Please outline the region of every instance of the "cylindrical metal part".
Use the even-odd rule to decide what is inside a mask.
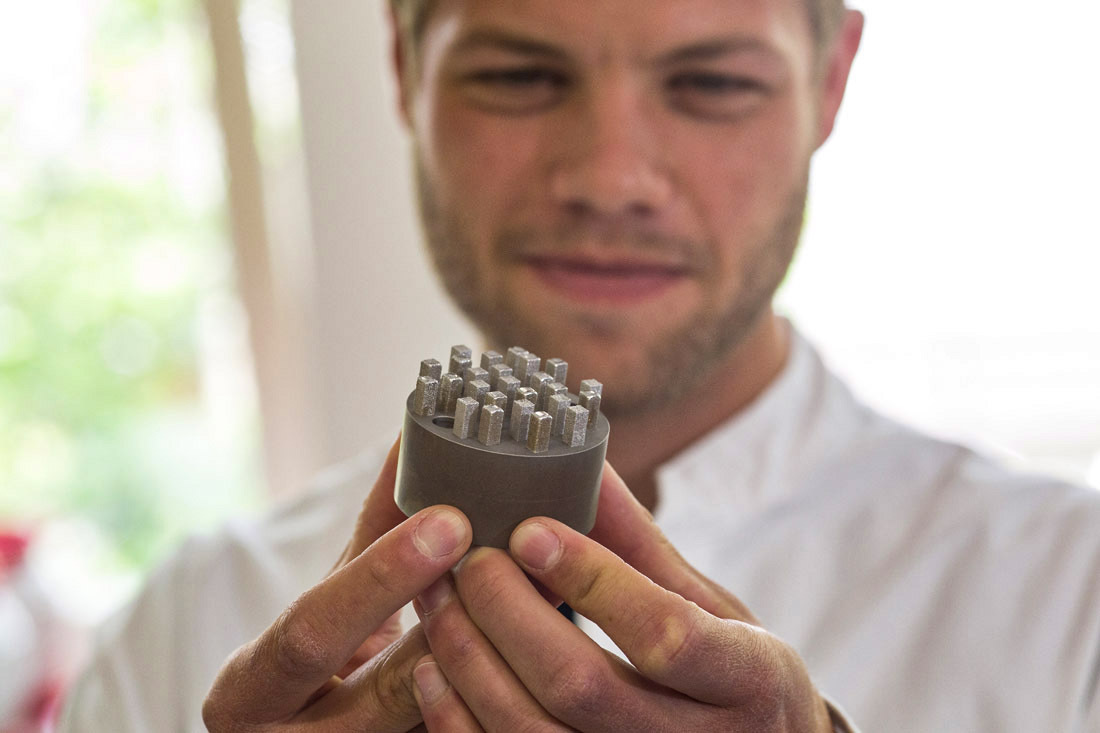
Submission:
[[[474,544],[504,548],[516,525],[529,517],[546,516],[559,520],[581,532],[589,532],[595,520],[599,488],[609,432],[608,421],[601,416],[595,428],[590,428],[583,447],[571,448],[559,440],[551,440],[547,452],[537,454],[529,452],[526,442],[503,440],[498,446],[486,447],[477,440],[459,438],[452,429],[456,419],[445,415],[426,417],[414,415],[413,394],[409,394],[398,466],[395,498],[399,507],[408,515],[434,504],[449,504],[464,512],[474,526]]]

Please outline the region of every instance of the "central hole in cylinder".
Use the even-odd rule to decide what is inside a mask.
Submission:
[[[454,418],[450,417],[445,417],[441,416],[433,419],[433,424],[440,427],[445,428],[454,428]]]

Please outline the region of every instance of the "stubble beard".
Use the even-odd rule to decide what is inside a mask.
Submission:
[[[623,366],[608,393],[604,408],[610,415],[635,417],[663,407],[690,394],[734,353],[769,311],[773,296],[787,273],[802,232],[808,188],[808,163],[772,226],[746,252],[741,269],[741,279],[731,301],[700,309],[691,320],[651,343],[639,360]],[[560,356],[568,360],[568,348],[561,348],[561,334],[537,322],[514,318],[502,294],[485,287],[469,240],[457,212],[444,210],[424,166],[416,159],[416,171],[419,212],[429,252],[438,275],[453,303],[480,328],[491,343],[502,346],[521,345],[545,356]],[[593,334],[607,324],[572,314],[569,329],[586,328]],[[493,245],[494,253],[507,252],[511,243],[526,237],[505,233]],[[695,243],[691,250],[703,258],[714,250],[711,243]],[[640,251],[656,245],[651,238],[636,242]],[[668,241],[667,247],[682,248],[682,243]]]

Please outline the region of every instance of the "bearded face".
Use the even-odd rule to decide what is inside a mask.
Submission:
[[[690,13],[679,3],[591,2],[520,3],[444,0],[435,10],[422,38],[420,79],[410,105],[421,213],[430,253],[448,293],[499,350],[518,344],[545,358],[556,356],[569,360],[571,381],[593,376],[607,384],[607,410],[618,414],[642,411],[676,398],[718,369],[770,309],[771,298],[789,266],[801,229],[816,122],[811,38],[800,2],[689,0]]]

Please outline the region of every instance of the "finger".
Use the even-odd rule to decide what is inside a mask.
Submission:
[[[420,618],[433,653],[434,658],[467,707],[481,724],[491,731],[529,730],[536,727],[540,730],[566,730],[541,707],[485,636],[469,617],[455,592],[453,581],[446,573],[414,601],[414,606]]]
[[[739,599],[704,576],[687,563],[659,529],[650,513],[638,502],[617,473],[609,464],[605,464],[600,492],[596,522],[588,536],[614,552],[627,563],[660,585],[697,604],[714,615],[760,625],[755,617]]]
[[[584,731],[667,730],[670,719],[686,729],[707,730],[701,717],[698,708],[710,709],[645,679],[620,659],[604,651],[539,595],[520,568],[502,551],[479,547],[465,557],[455,572],[459,597],[471,618],[542,707],[561,723]]]
[[[511,536],[510,550],[523,570],[563,597],[572,608],[601,627],[645,677],[701,701],[724,705],[738,704],[760,692],[758,676],[787,663],[784,646],[764,630],[744,622],[716,617],[674,592],[662,587],[630,566],[610,550],[554,520],[543,518],[523,522]]]
[[[420,723],[422,717],[414,694],[413,673],[416,666],[429,650],[422,628],[417,624],[396,642],[374,657],[321,699],[292,719],[293,723],[307,729],[338,730],[367,730],[379,733],[406,731]]]
[[[413,671],[415,697],[426,727],[432,733],[479,733],[483,729],[456,691],[451,685],[434,659],[429,655],[419,660]]]
[[[230,721],[261,723],[282,720],[294,714],[332,675],[343,668],[371,633],[460,559],[470,545],[472,534],[467,518],[451,507],[432,507],[421,511],[377,540],[353,560],[302,595],[256,640],[238,650],[218,675],[207,701],[211,713]]]

